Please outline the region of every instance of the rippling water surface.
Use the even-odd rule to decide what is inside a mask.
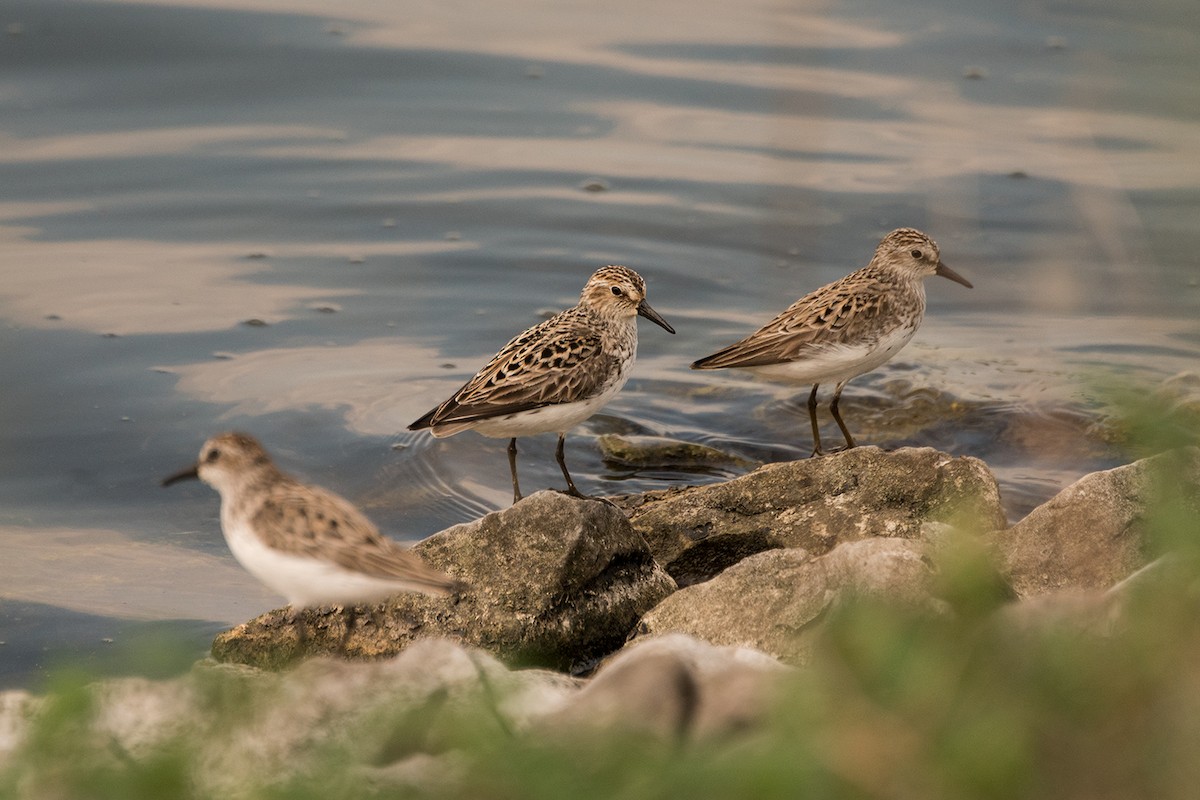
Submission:
[[[744,335],[802,294],[865,263],[881,234],[900,225],[921,227],[939,240],[944,260],[975,283],[975,290],[932,279],[925,327],[893,363],[852,383],[842,403],[850,425],[867,443],[929,445],[986,459],[1000,478],[1009,515],[1016,518],[1082,474],[1125,459],[1103,434],[1088,381],[1107,371],[1155,384],[1197,367],[1200,262],[1200,44],[1189,2],[1168,0],[1134,8],[1115,0],[1008,5],[984,2],[634,3],[341,2],[336,14],[315,0],[88,2],[16,0],[0,8],[0,342],[0,564],[0,685],[34,685],[47,666],[72,657],[101,669],[138,670],[113,654],[140,631],[170,629],[200,655],[213,631],[279,603],[234,564],[219,534],[216,496],[200,484],[161,491],[156,480],[191,461],[208,434],[237,427],[261,437],[284,467],[360,502],[388,534],[410,541],[506,504],[510,493],[504,442],[467,434],[437,441],[404,426],[452,391],[515,332],[572,303],[595,266],[625,262],[648,279],[650,301],[678,330],[677,337],[645,324],[633,379],[615,402],[568,438],[568,462],[584,491],[618,493],[725,478],[746,468],[632,470],[603,463],[596,437],[609,432],[657,435],[712,445],[751,462],[798,458],[810,450],[802,393],[739,376],[689,372],[686,363]],[[549,434],[522,442],[522,478],[527,490],[561,484]]]

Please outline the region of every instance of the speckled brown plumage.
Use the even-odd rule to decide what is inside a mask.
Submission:
[[[674,334],[674,330],[645,300],[646,287],[642,278],[627,266],[609,265],[595,271],[583,289],[578,304],[517,335],[453,395],[408,426],[410,430],[429,429],[435,437],[449,436],[470,429],[487,436],[510,438],[509,459],[515,503],[521,496],[516,468],[516,437],[555,431],[559,436],[556,456],[570,493],[580,495],[565,465],[563,450],[566,431],[596,412],[624,386],[637,349],[636,315],[644,316]]]
[[[750,336],[695,362],[694,369],[747,368],[794,361],[820,349],[874,343],[891,327],[916,327],[925,311],[925,297],[918,284],[902,279],[891,270],[869,265],[798,300]]]
[[[401,545],[381,535],[375,526],[350,502],[328,490],[305,484],[280,471],[255,439],[237,432],[218,435],[205,442],[197,465],[164,481],[166,485],[183,478],[199,477],[221,493],[221,528],[235,557],[254,575],[287,598],[294,606],[341,605],[377,600],[406,590],[441,595],[458,591],[462,585],[450,576],[432,568]]]
[[[925,308],[924,279],[937,274],[971,288],[971,284],[941,262],[937,244],[925,234],[912,228],[899,228],[883,238],[867,266],[802,297],[754,333],[691,364],[693,369],[743,368],[769,378],[812,385],[808,406],[816,456],[822,453],[816,410],[817,389],[822,382],[836,382],[830,408],[849,448],[856,445],[837,408],[842,390],[850,379],[881,366],[910,341],[923,319]]]
[[[592,308],[580,305],[564,311],[524,332],[510,341],[474,376],[448,399],[408,427],[413,430],[432,428],[439,433],[453,426],[575,401],[596,395],[620,376],[622,362],[631,359],[636,349],[636,335],[625,327],[609,328]]]

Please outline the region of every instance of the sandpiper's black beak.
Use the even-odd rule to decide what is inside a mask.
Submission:
[[[968,288],[973,288],[973,285],[966,279],[948,267],[939,260],[934,274],[947,278]]]
[[[638,306],[637,314],[650,320],[672,334],[676,333],[673,327],[643,300]]]
[[[197,464],[170,476],[162,480],[161,485],[166,487],[183,480],[194,479],[199,479]]]

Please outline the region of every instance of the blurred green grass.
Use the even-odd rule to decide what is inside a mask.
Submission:
[[[572,798],[1069,798],[1194,797],[1200,768],[1200,576],[1190,567],[1139,587],[1125,622],[1107,635],[1058,624],[1032,630],[1000,623],[993,616],[929,616],[868,598],[838,608],[811,663],[793,675],[764,728],[723,739],[680,743],[620,730],[560,738],[506,733],[493,723],[483,701],[442,721],[436,753],[457,753],[453,778],[417,789],[385,788],[355,766],[362,756],[332,744],[314,749],[299,775],[281,785],[247,786],[247,796],[269,798],[451,797],[532,799]],[[213,768],[203,738],[180,738],[133,755],[115,750],[112,741],[94,734],[95,697],[85,675],[64,673],[49,693],[27,743],[0,776],[0,793],[11,798],[187,798],[212,796],[198,793],[194,771]],[[246,699],[231,676],[210,688],[219,716],[235,726]],[[361,737],[403,736],[406,726],[421,728],[426,722],[384,712],[361,730]],[[222,736],[220,725],[193,736]]]
[[[453,797],[528,800],[571,798],[912,798],[1091,800],[1138,798],[1193,798],[1200,780],[1200,530],[1169,464],[1159,479],[1150,520],[1149,558],[1167,556],[1170,568],[1154,570],[1125,587],[1119,616],[1110,626],[1082,625],[1051,617],[1020,625],[1002,611],[1011,600],[977,536],[962,534],[942,546],[937,589],[952,612],[938,616],[869,596],[845,602],[832,611],[811,662],[791,676],[763,727],[723,738],[677,742],[625,730],[582,732],[577,736],[515,735],[496,722],[487,697],[443,713],[432,736],[429,721],[409,710],[378,709],[349,739],[376,742],[381,767],[387,757],[425,751],[447,758],[444,779],[401,785],[380,780],[345,739],[315,745],[292,780],[244,786],[244,796],[255,798]],[[94,732],[96,690],[84,674],[67,671],[51,687],[26,743],[0,773],[0,796],[18,798],[205,798],[197,773],[213,767],[205,737],[222,737],[242,719],[249,701],[246,678],[238,673],[209,675],[203,699],[221,723],[130,755]],[[1136,393],[1113,397],[1140,456],[1186,442],[1189,423]]]

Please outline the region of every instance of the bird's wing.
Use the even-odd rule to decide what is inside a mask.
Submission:
[[[486,365],[450,398],[408,427],[412,430],[441,425],[496,417],[588,397],[598,391],[612,374],[612,356],[604,352],[600,335],[577,309],[571,309],[531,328],[513,339]]]
[[[457,584],[452,578],[425,564],[419,557],[397,543],[382,536],[371,522],[347,500],[319,487],[305,486],[289,478],[274,487],[252,518],[252,522],[271,548],[296,555],[331,561],[347,569],[381,579],[401,581],[449,592]]]
[[[889,314],[893,300],[890,286],[873,275],[859,271],[801,298],[753,334],[693,363],[693,369],[709,369],[764,366],[796,360],[815,350],[840,346],[864,337],[877,325],[877,317]]]

